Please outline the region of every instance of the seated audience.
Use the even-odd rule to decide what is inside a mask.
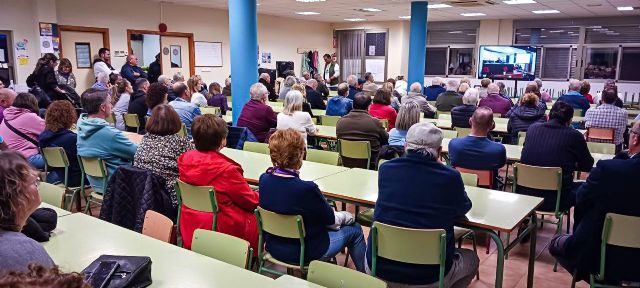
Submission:
[[[505,88],[506,88],[505,84],[502,82],[498,82],[494,83],[499,87],[499,92],[498,92],[502,97],[510,100],[510,99],[507,95],[506,97],[506,92]]]
[[[388,141],[389,145],[404,146],[406,141],[406,136],[407,132],[411,126],[415,124],[420,122],[420,106],[415,102],[407,102],[409,103],[404,103],[400,106],[400,110],[397,116],[395,127],[389,131],[389,137]]]
[[[337,90],[337,96],[331,97],[327,102],[326,116],[338,116],[342,117],[350,112],[352,108],[353,102],[351,99],[347,98],[349,91],[349,86],[345,83],[339,83]]]
[[[318,83],[315,79],[311,79],[306,82],[305,90],[306,88],[306,98],[310,105],[311,105],[311,109],[319,109],[324,110],[326,109],[326,105],[322,98],[322,96],[320,93],[316,91],[318,84]]]
[[[457,106],[462,105],[462,96],[456,92],[458,87],[458,82],[452,79],[447,81],[446,91],[440,94],[437,98],[436,103],[436,107],[438,111],[445,112],[449,112],[453,108]]]
[[[96,82],[90,87],[96,90],[103,90],[108,91],[110,90],[109,75],[104,72],[98,72],[98,76],[96,78]]]
[[[200,109],[194,104],[190,103],[191,97],[187,85],[183,83],[178,83],[173,85],[173,91],[177,98],[169,103],[179,115],[181,122],[185,124],[188,136],[190,139],[192,134],[191,129],[192,123],[195,117],[201,115]]]
[[[387,161],[379,167],[378,196],[375,207],[374,221],[395,226],[416,229],[445,229],[446,233],[445,287],[467,287],[478,271],[479,259],[475,252],[467,249],[456,249],[453,228],[454,221],[464,217],[473,205],[466,194],[460,173],[453,169],[441,164],[438,160],[442,148],[443,132],[430,123],[419,123],[412,126],[407,133],[405,156]],[[397,262],[378,257],[376,276],[386,281],[390,287],[412,287],[408,285],[425,285],[434,283],[435,287],[439,277],[439,267],[435,265],[422,265]],[[367,240],[367,263],[371,268],[372,239]]]
[[[538,96],[533,93],[527,93],[522,96],[518,105],[510,110],[506,115],[509,119],[507,126],[507,130],[512,139],[518,139],[518,132],[526,132],[531,125],[535,123],[542,123],[546,122],[546,117],[545,110],[540,109],[539,100]]]
[[[22,229],[26,224],[28,217],[37,209],[41,202],[38,187],[39,183],[38,172],[31,167],[23,155],[15,151],[2,151],[0,155],[0,199],[0,260],[0,277],[10,272],[26,272],[30,264],[35,264],[50,268],[55,265],[41,244],[21,233]]]
[[[173,84],[171,77],[170,77],[167,75],[160,75],[158,76],[158,80],[157,82],[164,84],[165,88],[166,86],[168,90],[168,101],[172,101],[175,100],[176,97],[173,92]]]
[[[226,139],[228,132],[227,124],[221,118],[211,114],[206,114],[195,118],[193,125],[193,139],[196,149],[188,151],[178,158],[178,169],[180,176],[180,180],[192,185],[214,187],[218,204],[217,223],[217,232],[228,234],[248,241],[257,254],[258,230],[254,211],[258,205],[259,194],[251,189],[243,176],[242,166],[219,152],[226,146]],[[191,249],[193,233],[196,229],[211,229],[213,219],[212,213],[202,212],[183,206],[181,210],[180,221],[180,230],[185,248]],[[262,95],[266,98],[268,92],[265,91]]]
[[[401,98],[400,94],[396,91],[394,89],[394,84],[390,82],[384,82],[381,88],[389,90],[391,93],[391,98],[390,96],[391,103],[391,107],[397,112],[399,111],[400,107],[400,101],[399,99]]]
[[[232,96],[231,91],[231,78],[229,77],[225,79],[225,87],[223,89],[223,94],[226,96]]]
[[[551,109],[548,122],[534,124],[529,127],[521,156],[521,164],[545,167],[562,167],[562,186],[560,203],[559,207],[560,211],[565,211],[575,204],[575,189],[577,185],[573,182],[574,171],[591,171],[594,161],[588,149],[583,135],[578,131],[570,127],[573,114],[573,108],[565,102],[557,101]],[[555,211],[557,191],[544,191],[517,186],[517,193],[539,197],[544,197],[544,201],[538,210],[545,211]]]
[[[582,111],[581,116],[584,116],[586,112],[590,107],[589,100],[579,92],[581,88],[581,81],[574,79],[569,79],[569,85],[568,92],[557,99],[557,101],[561,101],[566,103],[575,109],[581,109]]]
[[[147,79],[148,75],[138,65],[138,60],[137,56],[133,54],[129,54],[126,58],[126,63],[122,67],[120,73],[122,77],[126,79],[132,83],[137,83],[137,80],[142,79]]]
[[[110,97],[106,91],[100,91],[89,89],[83,93],[81,99],[83,108],[85,113],[81,114],[78,120],[77,127],[77,132],[78,136],[77,143],[78,155],[84,157],[93,157],[101,159],[105,162],[107,170],[107,177],[110,178],[119,166],[132,163],[137,147],[137,145],[131,142],[125,134],[110,125],[105,119],[111,115],[112,106]],[[88,176],[89,181],[92,186],[96,188],[102,188],[102,183],[101,179]]]
[[[387,130],[392,130],[395,126],[397,112],[390,106],[391,102],[391,91],[386,89],[378,89],[375,93],[373,100],[373,104],[369,108],[369,114],[373,117],[383,120],[387,120],[388,126]]]
[[[493,83],[488,85],[487,90],[488,95],[480,100],[479,105],[481,108],[482,106],[489,107],[495,113],[500,113],[503,118],[511,108],[512,104],[511,100],[507,99],[503,97],[499,94],[499,87]]]
[[[295,84],[293,85],[291,90],[299,91],[303,96],[303,100],[302,109],[303,112],[307,112],[313,119],[314,116],[311,107],[306,97],[306,92],[307,92],[305,84],[299,83],[301,84]]]
[[[335,212],[327,202],[315,182],[300,180],[299,173],[305,153],[305,144],[299,133],[292,129],[276,131],[270,138],[269,145],[271,160],[274,166],[261,175],[259,183],[260,195],[260,207],[279,214],[288,215],[301,215],[303,219],[305,235],[305,252],[304,259],[305,263],[315,260],[327,260],[335,256],[346,247],[357,270],[364,273],[365,242],[361,225],[353,222],[353,216],[347,212]],[[264,233],[266,250],[275,258],[296,265],[300,260],[300,241],[296,239],[288,239]],[[345,222],[344,218],[351,219]]]
[[[546,91],[541,90],[542,86],[542,80],[539,78],[535,78],[534,81],[537,85],[537,87],[541,94],[540,98],[541,102],[545,103],[548,102],[552,101],[552,98],[550,94]]]
[[[126,79],[122,79],[116,83],[116,94],[111,96],[115,98],[115,103],[113,107],[113,111],[115,115],[116,121],[116,128],[124,131],[125,129],[123,114],[127,113],[131,95],[133,92],[133,88],[130,82]]]
[[[150,116],[152,115],[152,111],[156,106],[167,103],[168,94],[168,90],[166,86],[161,83],[158,82],[151,84],[148,90],[146,99],[145,100],[148,110],[147,115]]]
[[[183,74],[180,72],[175,72],[172,77],[172,80],[173,84],[182,83],[186,82],[185,81],[185,78]]]
[[[267,73],[261,73],[259,77],[259,83],[262,83],[267,89],[269,93],[268,97],[269,101],[275,101],[278,99],[278,95],[275,93],[274,86],[271,82],[271,76]]]
[[[494,189],[498,187],[498,183],[497,178],[499,170],[506,164],[506,150],[504,145],[493,141],[488,138],[490,131],[495,127],[495,123],[493,119],[493,111],[487,107],[478,107],[469,121],[471,125],[470,135],[460,138],[451,139],[449,143],[448,152],[451,166],[476,170],[491,170],[494,177],[493,184]]]
[[[308,113],[302,111],[303,97],[299,91],[293,90],[286,95],[284,102],[284,107],[283,112],[277,115],[277,124],[276,129],[283,130],[291,128],[301,133],[306,145],[307,135],[315,135],[317,129],[313,123],[311,117]]]
[[[488,95],[488,91],[487,91],[489,84],[493,83],[492,82],[491,79],[487,78],[484,78],[480,81],[481,87],[478,88],[479,92],[479,95],[480,99],[486,98]]]
[[[401,103],[414,102],[418,104],[421,108],[421,110],[424,114],[425,118],[432,118],[435,114],[435,108],[427,102],[426,98],[421,94],[422,88],[421,83],[416,82],[411,84],[409,93],[401,98]]]
[[[222,94],[222,90],[221,85],[216,82],[214,82],[209,85],[209,98],[207,102],[208,106],[215,107],[220,107],[221,115],[226,115],[226,113],[229,109],[226,96]]]
[[[403,90],[406,94],[407,90],[408,84],[404,79],[404,76],[399,76],[401,75],[397,76],[397,79],[394,85],[394,89],[398,92],[401,93]],[[422,88],[422,84],[419,83],[421,86]],[[421,91],[417,92],[420,93]]]
[[[370,72],[366,72],[364,76],[364,80],[367,81],[363,84],[362,89],[362,91],[366,93],[370,96],[373,97],[378,89],[378,87],[375,83],[374,77],[372,73]]]
[[[428,101],[436,101],[438,96],[442,93],[446,91],[446,89],[442,86],[443,84],[443,79],[439,77],[435,77],[432,81],[432,85],[424,88],[424,93]]]
[[[61,58],[58,67],[57,71],[55,71],[55,75],[59,86],[66,86],[75,89],[76,87],[76,79],[74,73],[73,75],[73,70],[71,62],[68,58]]]
[[[326,100],[327,100],[330,93],[330,92],[322,75],[323,74],[316,73],[313,78],[314,79],[317,81],[318,85],[316,91],[321,94],[323,99]]]
[[[13,90],[6,88],[0,88],[0,122],[2,122],[4,118],[4,110],[12,106],[15,99],[17,95]]]
[[[538,85],[534,82],[530,82],[526,87],[524,93],[524,94],[531,93],[535,94],[538,98],[539,100],[543,97],[540,90],[539,91]],[[546,103],[542,101],[538,101],[538,110],[542,110],[542,113],[546,113],[547,107]],[[507,117],[509,117],[508,114]]]
[[[353,101],[355,97],[355,95],[361,91],[358,87],[358,80],[357,76],[353,75],[349,75],[347,78],[347,82],[349,86],[349,91],[348,98],[352,100]]]
[[[236,126],[248,128],[253,134],[259,142],[265,142],[270,129],[272,128],[276,128],[277,122],[276,114],[270,106],[266,104],[268,100],[268,90],[262,83],[256,83],[251,86],[250,91],[251,99],[244,105],[237,122]]]
[[[587,110],[585,117],[585,127],[588,128],[594,127],[595,128],[615,128],[614,140],[613,142],[616,146],[616,153],[620,152],[622,149],[624,139],[623,135],[627,127],[627,122],[628,114],[627,110],[614,106],[615,101],[618,97],[616,91],[613,89],[609,88],[602,91],[602,103],[600,106]],[[607,141],[589,140],[596,142],[609,142]]]
[[[580,94],[584,96],[588,101],[591,104],[593,104],[593,97],[590,93],[591,86],[589,81],[585,80],[582,80],[581,83]]]
[[[293,85],[297,84],[296,79],[294,76],[287,76],[284,81],[279,93],[278,99],[283,101],[287,93],[291,90]]]
[[[39,148],[58,147],[63,148],[69,161],[68,176],[68,182],[64,183],[65,179],[65,168],[55,168],[51,167],[48,169],[47,182],[53,184],[59,182],[63,183],[70,187],[79,187],[81,183],[81,172],[77,158],[77,135],[70,130],[77,120],[77,116],[75,108],[69,101],[61,100],[57,100],[52,103],[47,110],[45,117],[45,130],[39,136]]]
[[[176,208],[178,203],[175,191],[175,183],[179,176],[177,160],[183,154],[188,151],[193,149],[193,145],[188,138],[177,135],[181,128],[182,123],[179,116],[173,108],[166,104],[160,104],[155,107],[149,120],[146,127],[147,132],[143,137],[135,154],[133,165],[137,167],[149,170],[165,179],[167,191],[170,192],[173,204]]]
[[[15,98],[11,106],[7,108],[3,111],[4,119],[0,125],[0,135],[2,135],[9,149],[20,152],[29,162],[34,167],[40,170],[44,170],[44,160],[38,149],[38,137],[45,129],[45,121],[38,116],[39,110],[38,105],[38,101],[35,96],[29,93],[20,93]]]
[[[141,133],[144,129],[142,128],[145,127],[146,120],[145,116],[147,116],[148,112],[148,108],[146,104],[146,95],[149,88],[150,84],[148,80],[144,78],[139,78],[135,83],[135,92],[131,95],[128,108],[126,113],[132,114],[136,114],[138,117]],[[137,130],[134,128],[127,127],[127,131],[131,132],[135,132]]]
[[[194,75],[187,81],[187,85],[189,89],[189,93],[191,94],[191,98],[190,102],[195,105],[199,107],[206,107],[207,105],[207,100],[205,96],[201,93],[200,92],[203,86],[202,81],[198,75]]]
[[[469,84],[465,83],[460,83],[458,88],[457,93],[461,95],[464,95],[469,88],[470,90],[470,88]]]
[[[601,160],[591,172],[585,183],[579,189],[576,196],[574,231],[573,235],[560,235],[555,237],[550,244],[549,251],[567,271],[575,272],[577,281],[583,280],[589,282],[589,274],[598,274],[600,270],[601,256],[601,243],[603,226],[606,213],[612,213],[640,217],[640,211],[637,204],[640,200],[636,185],[630,185],[630,181],[640,176],[640,122],[636,122],[630,131],[628,144],[629,148],[627,157],[617,157],[613,160]],[[605,279],[608,283],[617,285],[624,281],[640,282],[640,275],[635,265],[628,262],[628,259],[638,259],[640,255],[638,249],[628,248],[609,244],[606,249],[606,270]]]
[[[476,88],[469,88],[465,93],[462,98],[462,105],[454,107],[451,111],[451,117],[452,127],[471,128],[471,125],[469,120],[477,109],[478,98],[479,92]]]
[[[367,111],[371,103],[371,98],[364,93],[358,93],[353,103],[353,110],[338,121],[336,127],[336,134],[338,139],[342,139],[354,141],[366,141],[370,142],[371,152],[371,168],[375,164],[380,147],[384,145],[388,144],[388,135],[386,131],[379,120],[370,116]],[[350,159],[346,157],[342,159],[344,167],[366,167],[366,162],[358,159]]]

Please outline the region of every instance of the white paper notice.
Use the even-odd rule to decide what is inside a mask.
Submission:
[[[51,36],[40,36],[40,49],[41,53],[54,53],[54,50]]]
[[[372,73],[376,82],[384,82],[385,80],[385,59],[366,59],[365,66],[366,71]]]
[[[0,49],[0,62],[6,62],[5,55],[5,51],[4,49]]]
[[[374,45],[370,45],[372,46],[369,46],[369,56],[375,56],[376,52],[376,47]]]

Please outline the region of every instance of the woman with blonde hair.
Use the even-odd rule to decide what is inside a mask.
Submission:
[[[304,84],[294,84],[291,88],[290,92],[291,91],[295,91],[293,90],[300,92],[303,97],[302,110],[304,112],[308,112],[311,117],[315,117],[314,116],[312,112],[311,105],[307,102],[306,97],[306,89]],[[285,97],[286,99],[286,94]]]
[[[112,97],[112,101],[114,101],[112,111],[114,112],[116,119],[116,128],[123,131],[125,130],[123,115],[128,112],[128,108],[131,96],[134,92],[133,88],[131,84],[128,80],[123,78],[123,79],[117,81],[115,86],[116,88],[116,92],[115,97]]]
[[[282,130],[291,128],[301,133],[306,145],[307,135],[315,135],[317,130],[312,121],[311,116],[307,113],[302,111],[303,97],[301,93],[295,89],[287,93],[284,100],[284,107],[283,112],[277,115],[277,123],[276,130]]]
[[[202,91],[202,81],[199,75],[193,75],[188,81],[187,79],[187,84],[189,92],[191,95],[191,103],[194,104],[199,107],[206,107],[207,105],[207,100],[205,96],[198,91]]]
[[[389,145],[393,145],[404,146],[406,142],[406,135],[410,127],[415,124],[420,122],[420,114],[421,112],[419,104],[416,102],[408,102],[401,105],[400,109],[395,122],[395,127],[389,131],[389,137],[388,141]]]
[[[461,82],[458,88],[458,90],[457,92],[462,95],[470,88],[470,85],[468,83],[462,82]]]

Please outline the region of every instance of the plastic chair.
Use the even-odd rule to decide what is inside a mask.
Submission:
[[[183,122],[180,129],[176,134],[181,137],[187,137],[188,134],[187,133],[186,125]]]
[[[458,138],[458,131],[456,130],[448,130],[444,129],[442,130],[443,134],[443,138],[450,139]]]
[[[255,211],[259,232],[258,255],[258,273],[266,272],[277,275],[283,275],[282,272],[264,267],[265,262],[269,262],[286,267],[288,272],[290,269],[299,270],[305,275],[308,268],[305,264],[304,260],[305,256],[305,245],[304,241],[305,235],[303,220],[302,216],[298,215],[282,215],[263,209],[259,205]],[[300,243],[300,256],[298,264],[291,264],[275,259],[268,251],[264,250],[264,241],[263,237],[264,232],[280,237],[294,239],[299,239]]]
[[[615,148],[616,148],[615,144],[609,143],[605,143],[587,142],[587,145],[590,153],[598,153],[602,154],[615,155]]]
[[[167,217],[159,213],[152,210],[146,210],[145,217],[143,225],[142,234],[156,239],[167,243],[171,243],[173,232],[174,223]]]
[[[91,202],[100,205],[103,199],[103,195],[107,192],[108,178],[107,171],[105,163],[102,159],[93,157],[83,157],[78,154],[78,159],[81,172],[81,195],[85,195],[85,179],[87,175],[93,177],[101,179],[102,183],[102,188],[97,188],[91,184],[92,190],[90,195],[86,198],[86,202],[85,213],[91,214]]]
[[[104,119],[110,124],[115,125],[116,123],[116,117],[114,112],[112,110],[112,113],[106,118]]]
[[[200,229],[196,229],[194,233],[191,250],[195,252],[223,262],[242,268],[249,269],[250,261],[253,251],[248,241],[243,239],[222,233]]]
[[[590,274],[590,283],[591,287],[602,287],[606,288],[617,287],[630,287],[628,286],[605,284],[606,278],[605,270],[606,266],[606,251],[607,245],[612,245],[629,248],[640,249],[640,235],[637,231],[637,228],[640,227],[640,217],[623,215],[612,213],[606,213],[605,220],[603,227],[601,246],[600,264],[598,274]],[[627,259],[632,264],[635,259]],[[610,270],[615,267],[609,267]]]
[[[341,157],[347,157],[347,158],[367,160],[367,165],[365,169],[369,169],[371,160],[371,146],[370,142],[366,141],[354,141],[342,139],[338,139],[338,150]]]
[[[273,107],[283,107],[284,105],[284,103],[279,101],[275,101],[277,102],[269,102],[269,105]]]
[[[321,115],[320,118],[320,123],[325,126],[333,126],[335,127],[339,119],[341,119],[341,117],[339,116],[333,116]]]
[[[306,159],[307,161],[326,164],[331,165],[340,166],[340,154],[337,152],[320,150],[316,149],[307,149]]]
[[[141,124],[137,114],[124,113],[123,116],[125,126],[128,127],[136,128],[136,133],[139,133]]]
[[[478,170],[470,169],[459,167],[455,167],[455,169],[462,173],[466,173],[473,174],[477,175],[478,179],[477,187],[478,186],[486,187],[488,188],[492,188],[493,186],[493,182],[494,178],[493,171],[487,170]]]
[[[532,166],[519,163],[515,163],[513,167],[513,174],[514,182],[512,186],[512,192],[517,194],[517,186],[521,186],[534,189],[545,190],[553,190],[557,191],[555,207],[554,212],[536,211],[536,214],[542,215],[541,223],[547,223],[556,225],[556,234],[561,233],[562,229],[564,215],[567,214],[567,233],[569,233],[570,209],[566,211],[560,211],[560,203],[562,187],[562,169],[558,167],[544,167]],[[556,221],[547,219],[543,216],[554,216]],[[554,265],[553,271],[557,272],[557,261]]]
[[[68,172],[70,164],[65,150],[61,147],[49,147],[41,149],[41,154],[45,162],[45,173],[49,172],[48,171],[48,167],[60,168],[64,168],[64,176],[62,184],[64,185],[65,193],[64,209],[69,209],[66,199],[69,196],[71,196],[71,201],[67,202],[72,205],[77,198],[77,210],[80,211],[81,207],[80,191],[80,187],[68,187]],[[67,193],[70,192],[70,195]]]
[[[467,173],[461,172],[461,176],[464,184],[466,186],[470,186],[477,187],[478,185],[478,175],[471,173]]]
[[[573,116],[576,117],[580,117],[584,114],[582,114],[582,109],[574,108],[574,111]]]
[[[320,261],[312,261],[309,266],[307,281],[329,288],[355,288],[359,287],[378,288],[384,288],[388,286],[384,281],[352,269],[343,267],[329,263]]]
[[[203,186],[196,186],[188,184],[180,180],[178,180],[175,187],[178,204],[177,231],[180,231],[180,221],[182,205],[194,210],[202,212],[209,212],[213,214],[213,217],[211,231],[216,231],[217,223],[218,204],[215,195],[215,191],[213,187]]]
[[[519,132],[518,133],[518,138],[517,145],[519,146],[523,146],[526,138],[526,132],[522,131],[521,131]]]
[[[200,107],[201,114],[207,114],[220,115],[221,113],[221,108],[219,107],[208,106],[206,107]]]
[[[468,136],[470,134],[471,130],[472,129],[468,128],[455,127],[455,129],[457,132],[457,137],[455,138],[460,138]]]
[[[59,208],[65,209],[64,204],[65,192],[66,192],[64,188],[45,182],[40,182],[38,186],[38,191],[42,202],[46,203]]]
[[[374,222],[371,229],[372,237],[372,254],[371,275],[375,277],[377,270],[377,263],[378,257],[405,263],[428,265],[439,265],[439,287],[444,288],[446,252],[446,233],[444,229],[416,229],[404,228],[385,224],[378,222]]]
[[[270,155],[270,152],[268,144],[264,143],[256,142],[245,142],[243,148],[244,151],[254,152],[263,154]]]
[[[587,128],[586,136],[586,140],[588,141],[595,140],[599,142],[602,141],[607,141],[610,143],[614,143],[615,132],[615,128],[600,128],[591,127]]]

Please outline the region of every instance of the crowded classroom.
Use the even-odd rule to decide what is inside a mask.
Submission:
[[[640,197],[633,179],[640,176],[640,73],[640,0],[479,0],[475,1],[349,0],[0,0],[0,287],[455,287],[640,287],[640,231]]]

